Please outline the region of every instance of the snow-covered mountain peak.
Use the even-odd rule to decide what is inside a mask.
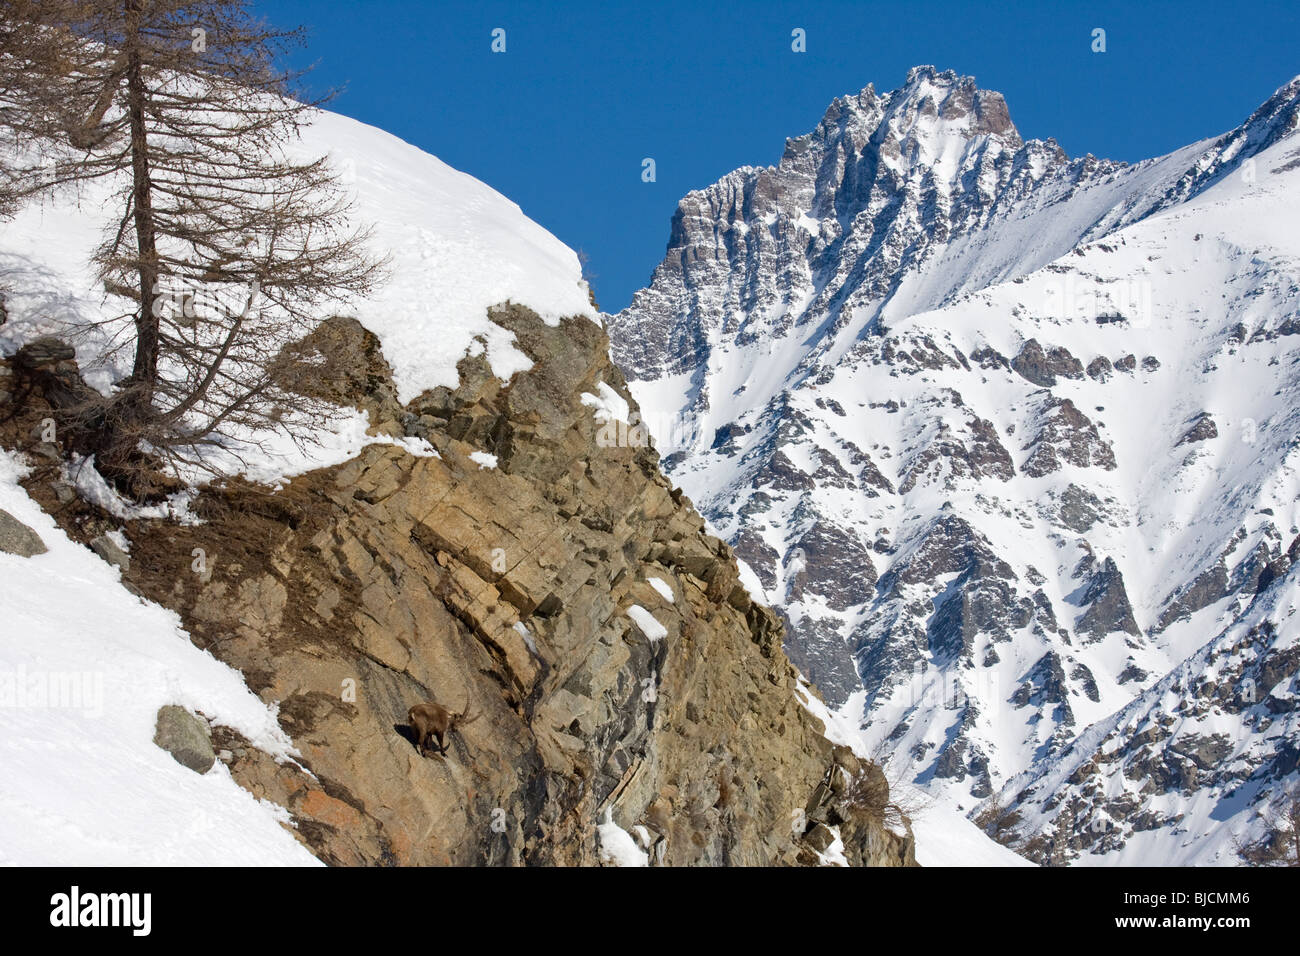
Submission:
[[[1290,616],[1300,544],[1294,438],[1300,382],[1291,337],[1300,333],[1300,140],[1296,139],[1299,83],[1286,84],[1237,128],[1140,164],[1068,157],[1053,140],[1021,141],[1001,100],[964,77],[917,67],[902,88],[878,97],[872,88],[834,102],[814,132],[789,141],[777,167],[741,169],[681,200],[666,258],[628,309],[609,320],[612,337],[671,474],[743,557],[788,621],[790,654],[872,747],[894,754],[897,770],[959,803],[1032,791],[1037,802],[1006,835],[1038,861],[1066,862],[1082,852],[1113,856],[1133,832],[1062,844],[1088,820],[1060,809],[1063,761],[1087,759],[1086,729],[1129,708],[1187,724],[1111,772],[1070,805],[1112,815],[1124,807],[1154,830],[1177,827],[1180,812],[1205,828],[1223,791],[1264,767],[1295,775],[1281,742],[1296,735],[1300,631]],[[1208,736],[1213,706],[1167,713],[1161,681],[1216,641],[1249,629],[1264,598],[1279,609],[1259,659],[1271,686],[1272,731],[1241,751],[1230,775],[1189,770],[1184,743]],[[1201,830],[1170,861],[1223,860],[1224,841],[1200,844]],[[1248,837],[1263,784],[1252,782],[1251,801],[1222,812]],[[1179,765],[1149,786],[1124,782],[1141,768]],[[1227,733],[1253,734],[1252,725],[1237,721]]]
[[[909,170],[949,179],[964,168],[963,154],[992,138],[1001,149],[1013,152],[1024,143],[1011,120],[1004,97],[998,92],[979,89],[974,78],[928,66],[912,68],[903,87],[879,96],[871,84],[858,93],[835,98],[815,130],[799,138],[788,140],[782,164],[796,159],[813,146],[886,165],[900,176]]]
[[[979,89],[973,76],[961,76],[951,70],[939,71],[932,66],[921,66],[909,71],[906,85],[889,96],[891,110],[900,113],[911,110],[919,117],[932,117],[949,125],[965,127],[971,135],[989,134],[998,136],[1010,143],[1019,144],[1020,136],[1011,120],[1005,99],[1000,92]]]

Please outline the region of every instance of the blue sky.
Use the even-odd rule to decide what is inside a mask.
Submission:
[[[1055,136],[1071,156],[1089,153],[1133,162],[1232,128],[1300,69],[1300,2],[1067,3],[837,2],[534,2],[435,2],[428,0],[255,0],[253,7],[278,26],[306,25],[311,36],[303,61],[317,62],[313,85],[345,88],[331,108],[394,133],[493,186],[566,243],[587,253],[598,300],[608,312],[623,307],[663,257],[672,212],[680,196],[742,165],[770,165],[779,159],[785,140],[814,128],[832,98],[874,83],[880,93],[901,85],[910,66],[927,63],[977,77],[980,86],[1005,93],[1013,120],[1025,138]],[[642,159],[655,158],[657,182],[641,182]],[[791,30],[806,31],[807,53],[791,52]],[[1092,53],[1092,30],[1106,29],[1106,53]],[[506,30],[506,53],[491,52],[492,30]]]

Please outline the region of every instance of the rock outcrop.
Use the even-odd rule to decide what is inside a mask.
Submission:
[[[132,558],[122,577],[138,593],[179,611],[194,641],[241,671],[252,689],[272,703],[299,753],[298,763],[276,761],[226,726],[213,727],[213,742],[235,779],[256,795],[288,808],[299,836],[322,859],[333,864],[598,864],[597,826],[608,809],[615,824],[641,835],[653,865],[820,863],[815,828],[839,828],[849,861],[865,865],[914,865],[907,824],[863,813],[836,782],[865,770],[851,753],[828,742],[820,722],[800,703],[800,677],[783,652],[781,620],[744,590],[730,547],[709,534],[690,502],[659,473],[654,448],[601,444],[597,419],[582,397],[605,386],[627,396],[601,327],[583,318],[549,326],[523,307],[507,306],[492,314],[535,364],[505,383],[479,357],[462,360],[460,387],[434,389],[401,406],[376,339],[350,320],[332,320],[316,334],[343,337],[356,371],[325,390],[364,409],[390,443],[369,445],[354,461],[302,475],[275,490],[237,481],[204,490],[192,504],[200,524],[127,520]],[[446,756],[420,757],[405,719],[409,705],[429,699],[482,715],[450,735]],[[102,531],[89,506],[79,502],[59,514],[72,533],[87,539]],[[39,468],[27,480],[29,491],[53,512],[58,502]]]

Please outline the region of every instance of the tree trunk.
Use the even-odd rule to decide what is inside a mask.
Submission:
[[[139,313],[136,319],[137,338],[133,369],[128,386],[130,392],[128,420],[138,420],[138,416],[147,414],[152,402],[157,373],[159,348],[159,322],[154,310],[159,274],[145,118],[145,93],[139,44],[140,0],[126,0],[126,23],[125,38],[127,61],[128,112],[130,127],[133,185],[133,216],[138,248]]]
[[[137,242],[138,313],[135,318],[136,340],[132,373],[121,383],[119,394],[100,421],[99,434],[91,439],[100,470],[109,478],[130,478],[130,463],[136,454],[141,428],[152,417],[160,342],[160,325],[154,309],[159,272],[145,113],[146,94],[140,45],[141,0],[125,0],[124,48],[131,158],[133,224]]]

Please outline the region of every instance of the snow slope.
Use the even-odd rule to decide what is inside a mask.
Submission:
[[[1287,677],[1300,653],[1300,567],[1292,567],[1285,582],[1258,595],[1245,614],[1122,710],[1086,729],[1065,752],[1040,762],[1004,786],[1003,797],[1019,814],[1006,829],[1021,843],[1037,846],[1043,857],[1076,855],[1076,861],[1088,865],[1168,863],[1174,865],[1232,865],[1239,847],[1256,843],[1284,820],[1289,786],[1294,789],[1300,737],[1300,689]],[[1175,786],[1143,790],[1143,781],[1168,777]]]
[[[553,325],[566,315],[596,318],[576,254],[523,214],[518,206],[484,184],[390,134],[340,115],[321,111],[317,113],[295,148],[305,159],[329,155],[343,185],[354,195],[354,224],[373,227],[372,251],[388,260],[388,279],[367,300],[341,303],[337,311],[353,315],[381,338],[403,403],[431,387],[457,384],[456,363],[469,352],[486,355],[495,373],[505,379],[530,363],[512,343],[514,335],[489,320],[488,308],[508,301],[527,305]],[[21,211],[13,221],[0,224],[0,282],[8,289],[10,322],[0,330],[0,348],[11,354],[24,340],[110,315],[88,261],[111,217],[109,183],[94,183],[77,193],[69,189]],[[86,369],[98,366],[97,341],[90,340],[77,357]],[[118,378],[126,369],[108,366],[91,382],[102,387]]]
[[[192,644],[174,613],[134,597],[120,586],[119,572],[87,549],[69,540],[17,484],[23,466],[11,453],[0,453],[0,507],[37,531],[49,552],[28,559],[0,553],[0,616],[0,768],[0,863],[7,865],[315,865],[319,862],[280,824],[289,820],[283,809],[260,801],[236,784],[220,761],[202,777],[184,767],[152,742],[156,712],[164,704],[178,704],[237,730],[278,759],[292,760],[291,745],[270,709],[246,688],[241,675]]]
[[[916,813],[912,819],[912,827],[916,840],[916,858],[922,867],[1026,867],[1034,865],[1013,851],[992,840],[955,805],[936,803]]]
[[[908,781],[895,778],[890,785],[892,798],[907,814],[916,843],[915,854],[918,863],[926,867],[1010,866],[1026,867],[1034,864],[992,839],[967,817],[967,809],[947,795],[933,796]],[[810,693],[805,682],[800,688],[800,698],[805,707],[825,725],[825,735],[834,743],[850,747],[859,758],[873,760],[872,744],[854,715],[828,709],[822,701]]]
[[[483,183],[383,131],[336,114],[321,113],[304,136],[303,149],[312,155],[329,154],[356,192],[357,220],[374,226],[375,249],[390,256],[390,281],[365,302],[355,303],[356,317],[383,341],[385,357],[392,364],[401,402],[406,402],[428,388],[457,385],[456,363],[470,350],[485,351],[495,373],[504,379],[532,364],[513,344],[513,334],[488,320],[488,308],[508,301],[529,306],[551,325],[568,316],[596,317],[576,254],[539,225],[527,218],[517,205]]]

